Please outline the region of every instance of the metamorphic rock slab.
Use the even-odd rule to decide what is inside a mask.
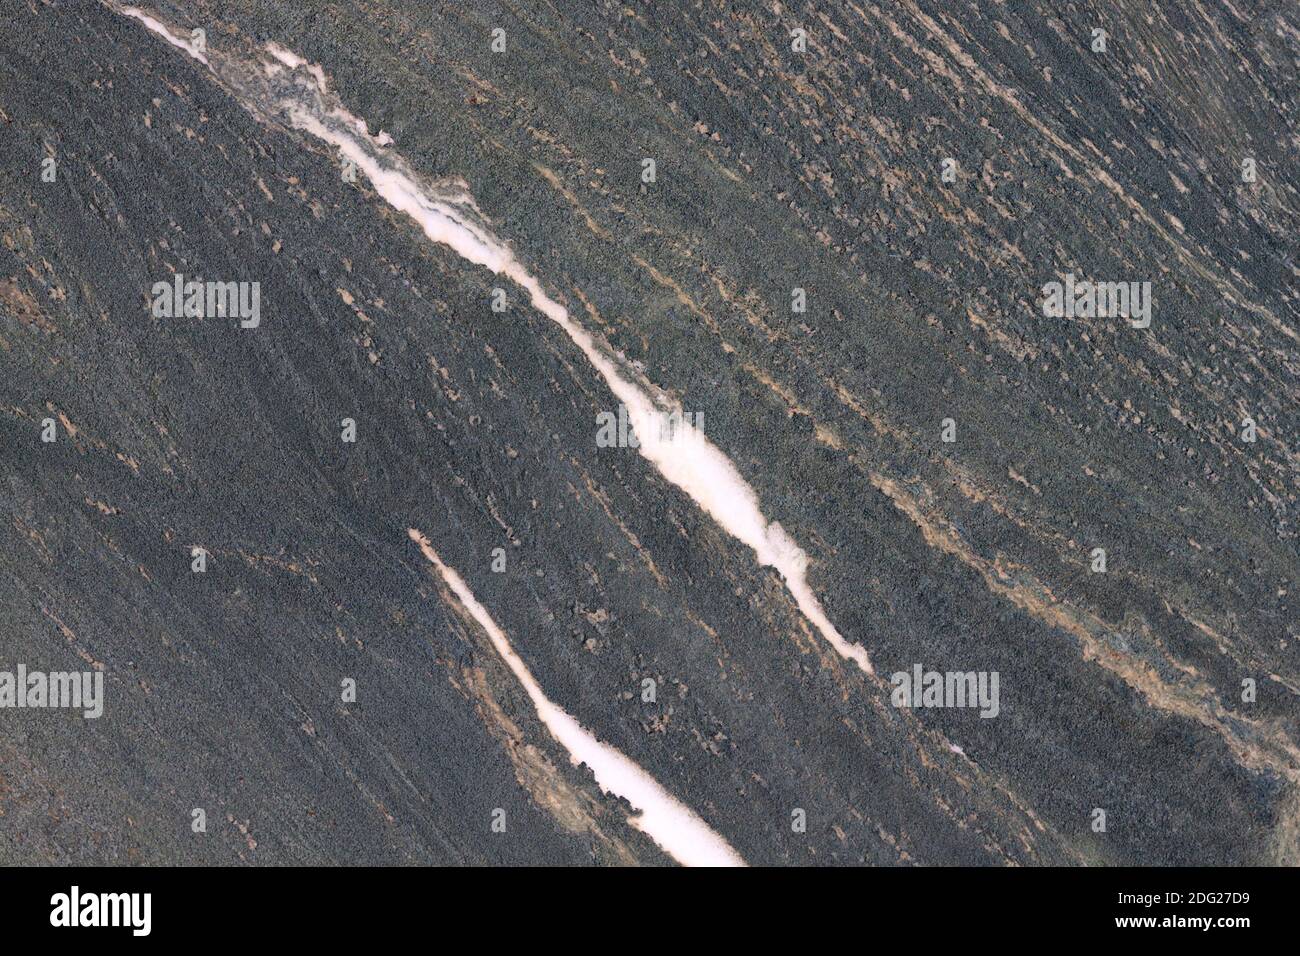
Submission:
[[[0,0],[0,864],[885,865],[1300,864],[1300,161],[1300,8],[1287,3],[805,2],[434,2],[355,0]]]

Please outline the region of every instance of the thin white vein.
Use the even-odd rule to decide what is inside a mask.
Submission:
[[[677,861],[687,866],[745,866],[744,861],[729,843],[690,809],[675,798],[634,761],[590,733],[573,716],[549,699],[506,636],[457,572],[444,564],[425,536],[415,528],[407,532],[429,562],[434,566],[451,592],[487,634],[493,646],[526,691],[540,719],[554,738],[567,750],[574,765],[586,764],[603,791],[625,798],[638,812],[628,822],[643,832]]]

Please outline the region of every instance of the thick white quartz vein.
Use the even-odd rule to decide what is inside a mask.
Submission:
[[[526,290],[534,307],[557,324],[586,356],[618,401],[624,404],[640,444],[639,451],[667,480],[687,494],[726,531],[754,550],[758,561],[779,571],[800,611],[838,653],[868,673],[874,673],[865,649],[842,638],[807,582],[808,556],[777,522],[769,522],[760,509],[758,496],[728,457],[708,439],[674,405],[613,357],[613,352],[570,316],[567,309],[548,295],[537,278],[524,268],[506,244],[492,234],[466,190],[427,182],[387,146],[393,141],[385,133],[372,138],[365,122],[347,111],[329,91],[324,71],[274,43],[267,46],[267,58],[255,69],[229,58],[218,58],[210,49],[206,56],[169,32],[160,22],[131,8],[129,13],[204,64],[255,112],[276,116],[335,148],[370,180],[377,194],[396,209],[409,215],[432,241],[449,247],[465,259],[506,277]],[[661,428],[665,415],[676,413],[672,429]]]

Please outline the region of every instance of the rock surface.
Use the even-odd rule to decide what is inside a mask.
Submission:
[[[692,416],[809,558],[807,581],[839,633],[871,655],[874,676],[839,655],[798,607],[786,582],[633,447],[599,447],[596,422],[619,403],[582,351],[518,286],[435,242],[317,138],[247,103],[230,81],[110,3],[5,0],[0,53],[0,670],[103,670],[105,715],[0,708],[0,863],[673,863],[545,728],[518,679],[408,535],[418,528],[489,612],[551,700],[644,769],[752,864],[1296,864],[1300,774],[1300,414],[1300,83],[1300,12],[1291,4],[953,3],[943,0],[783,3],[159,2],[146,13],[180,38],[202,28],[213,62],[256,63],[270,41],[319,66],[338,100],[426,182],[461,180],[492,230],[572,317]],[[260,284],[260,319],[155,317],[150,290],[175,275]],[[1152,284],[1149,329],[1121,317],[1045,316],[1043,285],[1065,278]],[[970,707],[896,707],[892,674],[922,669],[999,675],[997,717]]]

